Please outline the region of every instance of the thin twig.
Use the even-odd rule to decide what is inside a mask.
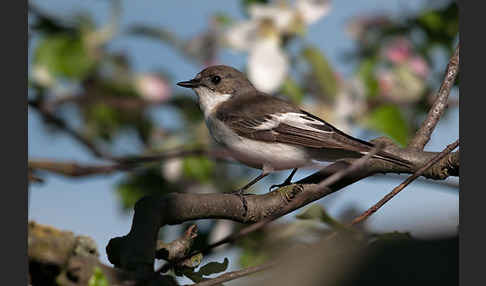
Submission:
[[[191,157],[205,156],[216,159],[227,159],[226,154],[223,150],[208,150],[205,148],[201,148],[189,150],[184,150],[179,148],[174,150],[164,152],[160,154],[146,156],[128,157],[118,157],[114,159],[119,163],[108,165],[87,165],[74,162],[63,162],[47,160],[29,160],[28,165],[33,170],[41,170],[71,177],[81,177],[93,175],[107,175],[117,171],[127,171],[132,170],[138,167],[143,163],[158,162],[174,158]]]
[[[48,121],[52,123],[60,129],[64,131],[90,150],[93,155],[97,157],[106,159],[113,160],[113,156],[101,150],[88,138],[66,124],[66,122],[52,113],[46,108],[45,108],[41,102],[37,101],[29,101],[28,105],[34,108]]]
[[[277,263],[273,262],[269,262],[260,265],[246,268],[241,270],[229,272],[226,273],[214,278],[200,282],[196,284],[189,284],[184,286],[208,286],[217,285],[224,282],[229,281],[245,276],[258,272],[265,270],[272,267]]]
[[[361,222],[366,219],[375,212],[407,186],[417,178],[422,175],[425,171],[443,158],[448,154],[454,150],[459,144],[459,140],[456,140],[455,142],[447,146],[443,151],[439,153],[435,156],[427,163],[422,167],[417,170],[414,174],[409,177],[399,185],[392,190],[391,192],[386,195],[378,202],[352,221],[350,225],[354,225]]]
[[[445,187],[440,190],[444,189],[448,189],[449,190],[457,193],[459,189],[459,182],[454,181],[450,181],[432,180],[421,177],[416,179],[416,181],[417,181],[424,184],[428,184],[436,186],[443,187]],[[403,181],[406,176],[401,174],[388,174],[384,175],[382,174],[378,174],[374,176],[369,178],[369,180],[391,180],[389,181],[401,180]]]
[[[428,142],[439,120],[448,104],[448,98],[452,87],[454,83],[459,70],[459,46],[457,46],[455,52],[449,61],[445,75],[437,96],[433,105],[429,111],[427,118],[423,122],[420,128],[412,139],[408,147],[419,150],[423,150],[425,146]]]

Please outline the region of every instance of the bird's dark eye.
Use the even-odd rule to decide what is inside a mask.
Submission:
[[[211,79],[212,83],[216,85],[221,81],[221,78],[218,76],[212,76]]]

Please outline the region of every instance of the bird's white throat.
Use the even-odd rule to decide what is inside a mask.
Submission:
[[[205,87],[197,87],[199,88],[194,88],[194,90],[198,96],[199,102],[200,107],[203,112],[205,117],[208,117],[215,109],[218,105],[228,100],[231,96],[231,94],[224,94],[217,92],[211,90]]]

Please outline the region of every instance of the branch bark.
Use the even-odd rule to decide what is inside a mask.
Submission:
[[[457,46],[455,52],[449,61],[444,79],[438,92],[437,97],[426,118],[410,143],[408,147],[419,150],[423,150],[425,146],[428,142],[437,124],[448,104],[448,98],[452,87],[454,83],[459,70],[459,46]]]
[[[334,174],[349,167],[352,161],[339,161],[289,186],[283,187],[266,194],[245,196],[248,208],[246,212],[239,197],[231,194],[190,194],[173,193],[163,196],[153,196],[143,198],[136,203],[132,226],[130,231],[126,236],[113,238],[109,243],[106,249],[109,259],[115,266],[147,273],[153,271],[157,233],[160,227],[177,224],[196,219],[228,219],[243,223],[255,223],[277,214],[286,214],[307,204],[341,189],[357,181],[377,173],[414,173],[419,167],[409,168],[398,166],[382,160],[370,159],[362,167],[348,174],[336,182],[324,188],[317,187],[320,182]],[[431,178],[444,179],[451,175],[457,176],[459,169],[458,151],[440,160],[434,167],[427,170],[424,175]],[[393,145],[386,145],[385,151],[392,152],[409,160],[416,166],[422,166],[438,153],[399,149]],[[389,143],[386,138],[381,138],[380,142]]]
[[[114,158],[118,163],[103,165],[88,165],[75,162],[64,162],[48,160],[29,160],[28,164],[30,171],[39,170],[46,171],[70,177],[81,177],[93,175],[107,175],[117,171],[128,171],[140,167],[142,163],[159,162],[169,159],[174,158],[197,156],[203,156],[217,160],[229,160],[227,153],[223,150],[211,150],[203,148],[188,150],[179,148],[159,154],[145,156],[127,157],[118,157]]]

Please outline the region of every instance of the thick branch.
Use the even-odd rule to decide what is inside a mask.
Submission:
[[[457,46],[455,52],[449,61],[444,79],[439,89],[437,97],[426,118],[410,143],[408,147],[419,150],[423,150],[425,146],[428,142],[439,120],[448,104],[448,98],[452,87],[454,83],[459,70],[459,46]]]
[[[246,196],[248,210],[246,212],[239,197],[231,194],[189,194],[173,193],[163,196],[146,197],[137,202],[131,230],[128,235],[112,239],[107,247],[108,259],[116,266],[128,269],[135,269],[145,272],[152,272],[155,255],[155,244],[159,228],[165,225],[179,224],[189,220],[214,218],[219,219],[227,219],[244,223],[252,223],[257,222],[276,214],[286,214],[309,203],[341,189],[359,180],[377,173],[414,173],[419,167],[408,168],[377,159],[371,159],[366,162],[363,167],[350,173],[336,182],[324,188],[317,188],[318,183],[339,171],[349,167],[350,162],[342,161],[337,162],[312,175],[305,178],[292,185],[281,188],[267,194]],[[445,157],[437,163],[438,167],[427,170],[424,175],[431,178],[444,179],[451,175],[458,175],[459,165],[457,152]],[[387,146],[385,150],[408,159],[416,166],[422,166],[437,153],[400,149],[393,146]],[[386,138],[379,141],[387,142]]]

